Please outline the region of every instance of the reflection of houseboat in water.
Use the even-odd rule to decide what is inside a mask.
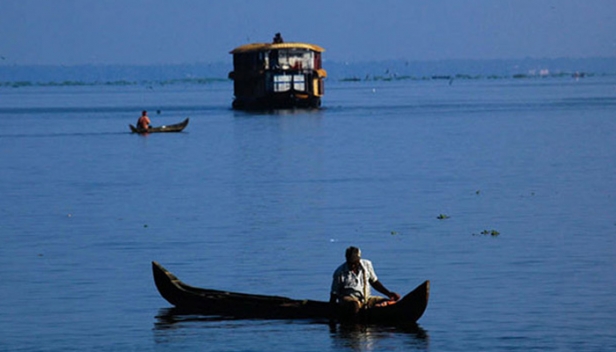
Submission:
[[[234,95],[233,108],[244,109],[294,108],[292,107],[314,108],[319,107],[324,90],[323,80],[326,76],[326,72],[322,67],[321,53],[325,50],[317,45],[294,42],[284,43],[277,33],[273,43],[256,43],[243,45],[232,50],[234,70],[228,75],[234,82]]]

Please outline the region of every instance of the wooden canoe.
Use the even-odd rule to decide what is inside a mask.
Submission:
[[[184,283],[157,262],[152,262],[153,275],[156,286],[162,297],[185,314],[198,314],[237,319],[324,319],[349,320],[372,324],[414,324],[423,314],[427,306],[429,295],[429,280],[423,283],[394,304],[362,310],[359,316],[349,318],[332,308],[329,302],[310,300],[297,300],[286,297],[238,293],[193,287]]]
[[[185,120],[179,123],[171,125],[164,125],[156,127],[151,127],[147,130],[133,126],[134,125],[128,125],[133,133],[142,133],[140,134],[146,133],[169,132],[180,132],[187,126],[189,122],[189,118],[186,118]]]

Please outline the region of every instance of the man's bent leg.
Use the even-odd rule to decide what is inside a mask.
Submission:
[[[388,301],[388,299],[383,297],[377,296],[373,296],[369,298],[367,303],[367,307],[371,308],[376,306],[386,301]]]
[[[342,307],[345,314],[356,315],[357,315],[362,306],[361,302],[356,298],[351,296],[345,296],[340,299],[340,304]]]

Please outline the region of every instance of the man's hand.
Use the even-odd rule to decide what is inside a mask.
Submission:
[[[401,297],[398,293],[394,292],[391,292],[391,290],[388,295],[389,298],[394,301],[398,301]]]

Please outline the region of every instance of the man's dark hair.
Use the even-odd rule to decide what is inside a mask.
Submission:
[[[352,246],[351,246],[346,249],[345,255],[347,262],[355,261],[360,259],[361,257],[361,251],[359,248]]]

